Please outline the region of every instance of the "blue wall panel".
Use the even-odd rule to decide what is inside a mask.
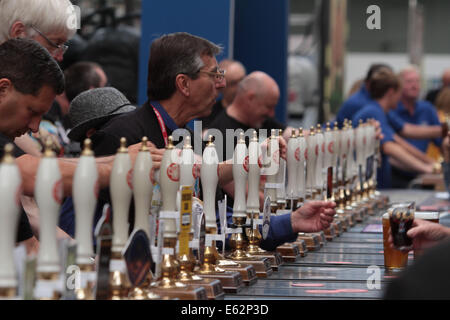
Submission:
[[[279,121],[286,123],[287,91],[287,58],[289,26],[288,22],[289,12],[289,0],[237,0],[235,6],[234,59],[242,62],[246,67],[248,72],[259,70],[268,73],[278,84],[280,88],[280,99],[276,109],[276,116]]]

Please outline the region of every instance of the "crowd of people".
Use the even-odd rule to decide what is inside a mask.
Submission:
[[[53,137],[63,181],[65,200],[61,209],[58,234],[61,238],[74,237],[75,213],[71,197],[73,176],[77,165],[81,142],[86,138],[91,138],[97,161],[101,191],[97,210],[99,214],[103,205],[110,202],[108,188],[113,159],[121,137],[125,137],[129,145],[129,152],[134,162],[143,136],[149,137],[149,146],[155,168],[160,164],[169,135],[177,129],[186,127],[190,120],[202,119],[203,129],[216,129],[225,134],[226,129],[281,129],[283,133],[279,140],[283,156],[292,128],[276,120],[274,116],[280,93],[277,83],[267,74],[261,71],[254,71],[248,74],[241,62],[227,59],[218,63],[216,57],[220,52],[220,47],[206,39],[180,32],[161,36],[151,44],[148,67],[147,101],[141,106],[135,106],[118,90],[108,86],[108,78],[100,64],[86,61],[76,62],[63,71],[57,63],[63,61],[67,41],[76,33],[66,25],[68,0],[1,0],[0,8],[0,156],[6,143],[15,142],[15,155],[23,180],[22,210],[16,242],[25,242],[30,253],[39,249],[39,210],[34,200],[34,183],[44,140],[49,136]],[[428,93],[426,100],[421,100],[420,75],[418,69],[412,66],[395,73],[389,65],[373,64],[359,89],[344,102],[337,114],[336,120],[340,127],[346,118],[356,126],[360,120],[377,119],[381,130],[380,141],[382,161],[378,176],[378,188],[406,188],[418,173],[430,173],[439,171],[439,156],[443,156],[442,168],[446,181],[450,181],[450,135],[443,115],[450,109],[449,71],[444,72],[442,89]],[[273,217],[268,237],[261,244],[262,248],[271,250],[280,244],[295,240],[298,232],[313,232],[326,229],[333,220],[335,203],[326,201],[310,201],[288,215]],[[443,241],[450,233],[445,227],[426,224],[418,220],[409,232],[416,246]],[[224,145],[219,171],[219,185],[215,196],[220,199],[225,192],[230,199],[228,217],[231,217],[234,192],[232,177],[231,155]],[[130,231],[133,223],[133,211],[130,207]],[[389,293],[388,297],[395,297],[396,293]]]

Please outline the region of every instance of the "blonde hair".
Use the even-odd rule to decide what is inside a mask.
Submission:
[[[398,76],[402,79],[403,79],[405,74],[410,72],[414,72],[418,75],[420,76],[420,72],[419,68],[415,65],[409,65],[403,68],[398,72]]]
[[[33,26],[45,34],[58,33],[62,33],[66,34],[68,38],[72,37],[77,30],[71,29],[68,23],[69,18],[72,13],[71,8],[73,8],[70,0],[0,0],[0,44],[10,38],[11,27],[15,22],[20,21],[27,27],[31,35],[36,32],[28,27]]]
[[[361,78],[354,81],[347,94],[347,97],[349,97],[354,94],[360,89],[364,82],[364,78]]]
[[[441,90],[436,99],[435,105],[437,109],[442,111],[446,113],[450,113],[450,87],[446,87]]]

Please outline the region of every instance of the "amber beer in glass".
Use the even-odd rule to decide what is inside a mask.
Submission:
[[[401,270],[406,266],[408,259],[408,252],[403,252],[399,250],[392,248],[389,243],[389,239],[390,223],[389,214],[387,211],[382,218],[383,232],[383,236],[384,256],[385,268],[392,271]]]

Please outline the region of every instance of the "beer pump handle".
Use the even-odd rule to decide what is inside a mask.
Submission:
[[[206,228],[210,228],[217,229],[215,210],[215,195],[218,182],[218,156],[213,142],[212,141],[212,136],[209,136],[209,141],[206,148],[204,149],[201,170],[201,179],[203,194],[204,211],[206,220]]]
[[[194,164],[194,153],[191,144],[191,139],[189,135],[185,137],[185,142],[183,148],[181,152],[180,175],[180,186],[192,186],[195,184],[196,174]]]
[[[110,192],[112,205],[112,209],[114,213],[113,226],[114,231],[113,236],[112,252],[121,253],[128,239],[128,217],[129,209],[132,193],[132,171],[131,162],[126,145],[126,138],[122,137],[120,140],[120,147],[117,152],[113,164],[113,166],[110,177]]]
[[[91,140],[87,138],[84,142],[84,147],[74,175],[73,186],[72,190],[75,213],[75,221],[76,225],[75,232],[75,237],[77,244],[77,256],[76,260],[78,265],[92,265],[93,262],[91,258],[94,254],[93,249],[93,240],[92,236],[94,212],[95,212],[99,189],[98,180],[98,174],[94,155],[91,149]]]
[[[317,145],[315,149],[316,151],[316,155],[315,182],[315,188],[319,190],[322,189],[323,182],[324,180],[323,172],[324,162],[324,137],[321,129],[321,125],[319,123],[316,128],[316,145]]]
[[[13,144],[6,144],[4,150],[4,155],[0,165],[0,201],[2,208],[0,212],[0,289],[13,289],[15,296],[17,286],[16,269],[14,261],[13,253],[16,241],[17,227],[19,221],[21,186],[21,176],[13,155]]]
[[[234,194],[233,217],[246,217],[246,186],[248,171],[248,151],[244,139],[244,135],[241,131],[240,137],[236,145],[233,158],[233,168],[234,190]]]
[[[299,151],[300,153],[299,145],[299,141],[298,141],[296,132],[293,128],[292,134],[288,142],[287,149],[287,175],[288,181],[286,193],[288,199],[292,199],[296,198],[297,190],[298,189],[297,184],[297,173],[300,159]]]
[[[35,185],[35,197],[40,213],[40,245],[37,262],[37,272],[57,274],[60,270],[60,258],[58,252],[56,233],[56,229],[60,206],[62,202],[63,194],[63,189],[61,175],[55,153],[52,150],[52,142],[50,136],[45,143],[45,150],[38,168]]]
[[[297,192],[296,196],[301,199],[305,199],[305,192],[306,184],[305,177],[306,179],[305,172],[306,161],[307,145],[306,138],[304,137],[302,128],[299,128],[298,141],[298,146],[299,150],[298,153],[299,157],[299,161],[297,169]]]
[[[162,202],[161,212],[176,212],[177,208],[176,203],[177,193],[179,189],[179,183],[180,173],[179,160],[177,150],[174,146],[172,137],[170,136],[161,162],[160,179],[160,183],[162,198]],[[165,225],[164,237],[175,238],[177,237],[177,231],[176,218],[171,218],[164,218],[165,220],[164,227]]]
[[[250,141],[248,151],[249,162],[248,167],[248,188],[247,207],[247,211],[254,212],[259,212],[260,205],[259,204],[259,192],[260,170],[261,170],[260,165],[261,163],[259,159],[260,155],[260,148],[256,131],[253,129],[253,135]]]

